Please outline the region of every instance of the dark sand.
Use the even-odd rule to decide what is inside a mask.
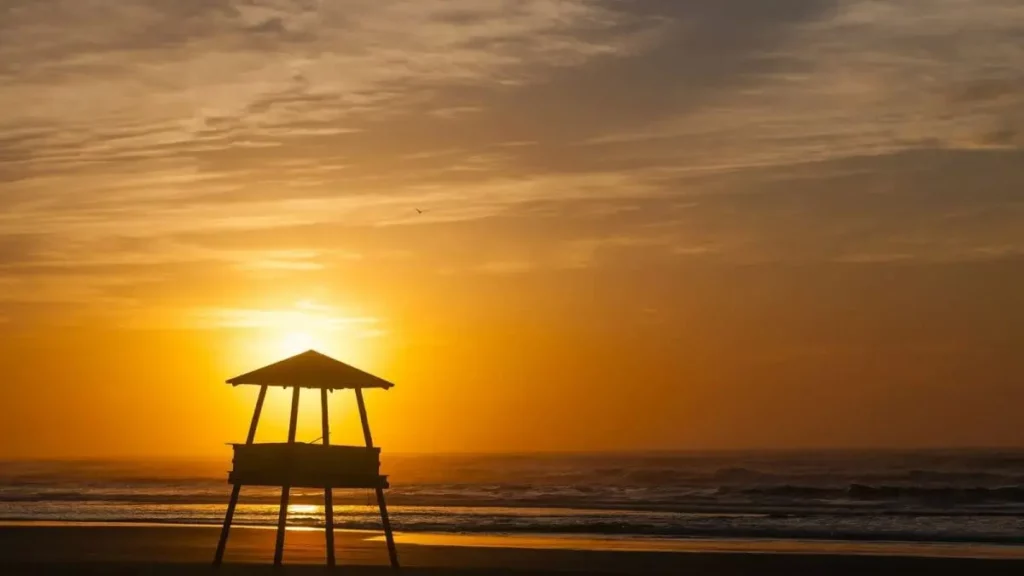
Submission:
[[[470,546],[398,545],[404,573],[411,576],[452,574],[461,576],[545,574],[571,571],[580,574],[708,574],[724,576],[742,574],[821,574],[836,575],[869,574],[876,576],[916,574],[968,574],[972,576],[1024,574],[1024,561],[1002,558],[920,557],[901,555],[896,547],[885,555],[843,554],[841,546],[826,553],[814,545],[801,552],[799,546],[787,546],[784,553],[749,552],[697,551],[673,552],[576,550],[574,544],[538,549],[519,548],[520,542],[512,537],[500,548],[501,538],[491,538]],[[0,527],[0,575],[146,574],[171,576],[214,573],[209,565],[220,529],[212,527],[141,526],[54,526],[26,525]],[[272,569],[274,530],[237,528],[233,530],[222,574],[322,574],[324,553],[322,531],[292,530],[287,536],[284,571]],[[384,543],[369,533],[337,532],[338,573],[353,576],[390,574]]]

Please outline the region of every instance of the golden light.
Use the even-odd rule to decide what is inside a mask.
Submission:
[[[247,332],[243,363],[248,366],[280,360],[312,349],[357,366],[369,364],[369,343],[380,333],[376,318],[356,314],[331,306],[303,300],[289,307],[264,309],[223,309],[213,312],[213,323],[221,327],[239,329]]]
[[[290,357],[312,349],[323,348],[323,344],[317,342],[316,338],[308,332],[302,331],[286,332],[278,345],[280,357]]]
[[[376,318],[360,314],[350,308],[342,308],[309,301],[298,301],[288,307],[220,309],[210,312],[210,321],[220,327],[238,331],[238,347],[233,353],[234,373],[239,373],[285,359],[312,349],[365,370],[374,370],[373,349],[381,332]],[[268,393],[258,432],[260,438],[278,442],[287,435],[291,403],[291,391],[274,386]],[[300,414],[297,439],[303,442],[312,441],[321,435],[319,394],[307,392],[300,394]],[[332,420],[352,423],[355,406],[354,401],[344,395],[330,397]],[[239,395],[239,411],[250,411],[255,394],[253,389],[248,396]]]

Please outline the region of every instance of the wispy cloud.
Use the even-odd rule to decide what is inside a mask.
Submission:
[[[1024,6],[1013,0],[920,0],[904,2],[844,0],[815,20],[790,25],[777,47],[757,55],[762,69],[748,74],[744,81],[704,106],[659,119],[647,126],[592,138],[592,145],[633,144],[645,141],[661,142],[657,150],[643,148],[644,153],[660,155],[681,169],[733,171],[748,167],[790,164],[941,146],[949,148],[1024,147],[1024,48],[1018,40],[1024,21]]]
[[[5,302],[136,302],[177,281],[207,287],[226,277],[261,280],[280,289],[290,281],[330,283],[333,274],[378,271],[394,263],[382,254],[401,253],[424,269],[490,275],[597,269],[612,254],[631,252],[672,266],[683,260],[714,259],[724,262],[787,260],[875,261],[904,258],[932,262],[1019,254],[1019,158],[1024,148],[1024,49],[1019,42],[1024,10],[1016,0],[838,0],[619,2],[603,0],[408,0],[335,2],[304,0],[9,0],[0,24],[0,270]],[[223,303],[174,303],[194,311]]]
[[[153,239],[200,232],[219,233],[331,223],[346,226],[454,221],[491,215],[510,205],[601,181],[608,194],[619,176],[579,175],[575,184],[562,175],[507,174],[508,154],[466,148],[449,158],[419,148],[420,167],[401,163],[400,146],[361,158],[359,138],[368,130],[386,135],[392,124],[425,106],[440,122],[478,113],[483,105],[452,102],[436,94],[449,89],[513,90],[593,59],[634,55],[647,31],[658,24],[589,0],[471,1],[316,2],[310,1],[47,0],[9,3],[0,26],[0,80],[6,88],[0,93],[0,207],[0,230],[6,235],[41,234],[66,247],[48,254],[38,263],[55,263],[63,253],[67,264],[123,263],[140,257],[155,262],[232,257],[166,242],[162,253],[135,254],[123,245],[113,254],[77,254],[66,245],[98,247],[107,238]],[[321,266],[308,258],[253,257],[242,263],[253,268],[307,270]],[[407,218],[418,205],[433,208],[425,218]],[[381,169],[376,163],[389,157],[398,164]],[[355,150],[355,158],[332,150]]]
[[[248,328],[301,329],[313,331],[321,331],[349,330],[359,327],[373,326],[379,323],[378,319],[373,317],[344,315],[334,307],[323,305],[314,305],[304,301],[296,303],[294,307],[286,309],[215,309],[199,311],[200,325],[210,328]]]
[[[579,64],[596,57],[627,53],[632,49],[629,34],[614,34],[624,15],[583,0],[560,2],[533,0],[512,4],[496,1],[428,1],[362,2],[239,1],[181,2],[174,0],[48,0],[40,2],[18,2],[9,7],[1,28],[6,41],[0,51],[0,77],[5,82],[0,105],[7,113],[0,126],[9,137],[4,155],[23,171],[58,169],[83,162],[189,155],[241,146],[271,146],[283,138],[346,133],[355,115],[394,115],[407,103],[425,97],[435,85],[523,84],[545,69]],[[589,32],[612,32],[587,40],[583,35]]]

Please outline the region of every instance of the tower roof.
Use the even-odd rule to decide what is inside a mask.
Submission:
[[[313,350],[300,354],[228,380],[227,383],[234,385],[248,384],[326,389],[389,388],[394,384]]]

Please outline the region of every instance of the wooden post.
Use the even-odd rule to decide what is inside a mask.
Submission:
[[[376,494],[381,515],[383,528],[384,530],[388,548],[389,557],[392,568],[396,569],[400,568],[395,544],[387,510],[383,488],[377,486]]]
[[[301,388],[296,385],[293,389],[293,395],[291,407],[290,422],[288,437],[288,443],[291,444],[295,443],[297,428],[297,424],[300,392]]]
[[[260,390],[255,409],[254,415],[252,420],[247,438],[246,444],[254,444],[258,423],[268,388],[268,385],[262,385]]]
[[[394,540],[387,510],[383,488],[378,486],[376,489],[376,494],[386,539],[391,566],[395,569],[399,569],[399,564]],[[355,392],[363,430],[365,441],[367,448],[373,448],[373,442],[364,401],[361,388],[355,388]]]
[[[221,534],[215,554],[214,566],[219,567],[222,562],[230,529],[242,484],[234,484]],[[247,438],[246,444],[253,444],[256,432],[267,390],[267,385],[261,386]]]
[[[290,488],[290,485],[284,485],[282,489],[278,523],[278,527],[275,550],[274,565],[279,567],[283,561],[283,553]],[[294,386],[293,392],[288,440],[289,445],[295,443],[299,403],[300,387]]]
[[[355,390],[358,408],[360,415],[362,428],[366,445],[369,448],[373,448],[373,442],[364,401],[361,389],[356,387]]]
[[[328,567],[335,567],[334,527],[333,504],[333,490],[331,486],[325,486],[325,529],[327,553],[327,563]],[[330,436],[328,402],[328,391],[324,387],[321,391],[322,425],[323,446],[330,447]]]

